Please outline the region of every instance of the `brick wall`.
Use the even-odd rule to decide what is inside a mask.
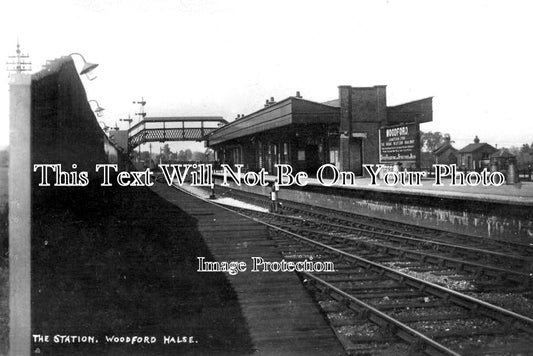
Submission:
[[[339,94],[341,110],[340,133],[340,156],[341,170],[349,170],[358,173],[364,173],[360,165],[368,163],[379,163],[379,127],[385,124],[387,119],[386,92],[386,86],[362,87],[339,86]],[[358,134],[366,135],[366,138],[354,138],[353,133]],[[362,150],[354,149],[354,145],[358,147],[360,139],[362,142]]]
[[[94,173],[96,163],[106,163],[107,159],[104,151],[104,135],[87,100],[87,96],[73,61],[69,56],[53,61],[47,68],[32,76],[31,93],[31,129],[32,163],[61,163],[65,169],[71,169],[71,165],[75,163],[78,171],[83,170]]]

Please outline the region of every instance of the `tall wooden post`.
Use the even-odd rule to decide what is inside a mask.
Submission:
[[[9,166],[9,304],[10,311],[9,355],[15,356],[22,355],[29,355],[31,346],[31,245],[31,107],[31,75],[22,73],[13,73],[10,78],[10,143]]]

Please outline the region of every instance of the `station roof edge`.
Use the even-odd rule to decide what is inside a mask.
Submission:
[[[408,105],[419,102],[425,101],[429,99],[433,99],[434,97],[435,96],[431,96],[420,99],[414,100],[407,102],[402,103],[391,106],[387,106],[387,109],[395,109],[403,106]]]
[[[223,126],[209,134],[208,136],[210,136],[225,130],[232,127],[237,123],[241,123],[251,119],[261,112],[266,112],[278,108],[283,105],[287,102],[293,100],[298,100],[311,103],[317,105],[323,106],[334,111],[338,111],[341,109],[338,107],[306,99],[301,98],[294,96],[290,96],[282,100],[248,114],[243,117],[228,123],[228,124]]]

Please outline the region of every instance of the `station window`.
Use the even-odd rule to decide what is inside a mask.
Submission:
[[[264,168],[263,163],[263,148],[262,143],[260,140],[258,143],[257,150],[258,164],[258,168],[260,169]]]
[[[340,168],[339,159],[339,152],[337,149],[334,149],[330,150],[330,156],[329,163],[335,165],[335,167]]]
[[[239,164],[243,163],[241,159],[241,157],[242,159],[240,150],[237,146],[237,148],[234,148],[231,153],[232,155],[233,164]]]
[[[272,165],[271,170],[274,170],[273,164],[274,165],[278,163],[279,163],[278,148],[277,144],[273,143],[271,144],[270,145],[269,154],[271,155]]]
[[[298,150],[298,160],[301,161],[305,161],[305,151],[303,150]]]
[[[273,170],[272,161],[272,146],[271,144],[267,144],[266,147],[266,152],[265,163],[266,167],[265,167],[268,171],[272,171]]]

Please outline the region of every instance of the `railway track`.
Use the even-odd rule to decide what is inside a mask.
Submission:
[[[465,247],[470,247],[475,251],[489,251],[499,253],[501,257],[510,256],[509,259],[518,261],[518,263],[532,263],[533,245],[513,240],[504,240],[487,237],[482,238],[477,236],[449,232],[411,224],[371,217],[359,214],[346,212],[284,200],[280,200],[279,209],[281,213],[316,219],[316,221],[321,221],[340,224],[363,229],[370,231],[391,234],[400,237],[409,237],[418,239],[438,242]],[[217,194],[248,202],[268,208],[271,203],[269,197],[226,187],[217,186]],[[529,264],[528,268],[533,267]]]
[[[531,349],[529,345],[533,342],[533,319],[521,315],[511,311],[396,270],[357,255],[342,251],[343,246],[327,244],[269,224],[272,238],[276,240],[285,259],[297,261],[304,257],[318,261],[332,261],[336,267],[336,273],[302,273],[302,278],[318,296],[317,300],[329,306],[324,311],[330,311],[329,320],[349,354],[388,353],[392,346],[398,354],[426,353],[433,355],[488,354],[527,354]],[[396,343],[398,338],[407,344],[406,350]],[[364,335],[348,332],[363,329]],[[368,325],[368,321],[380,328],[374,329]]]
[[[495,261],[501,260],[498,253],[491,262],[492,252],[486,252],[481,257],[477,256],[473,261],[468,258],[473,249],[466,247],[466,255],[462,246],[454,246],[452,251],[440,251],[440,243],[421,241],[414,243],[408,238],[398,238],[380,233],[375,233],[334,224],[317,223],[313,221],[296,217],[273,214],[244,209],[235,209],[246,215],[251,216],[276,226],[314,239],[325,243],[342,245],[343,251],[356,251],[358,255],[371,256],[372,260],[391,266],[402,266],[401,261],[409,261],[402,267],[421,272],[430,272],[434,275],[449,276],[442,278],[442,282],[453,287],[453,280],[464,280],[463,289],[467,286],[474,290],[472,283],[476,283],[478,292],[487,292],[504,289],[527,293],[533,285],[533,279],[530,274],[519,269],[514,269],[510,266],[494,265]],[[460,288],[460,283],[454,286]]]
[[[476,280],[485,277],[498,280],[507,280],[519,283],[524,286],[531,286],[533,273],[533,251],[529,252],[531,246],[525,244],[495,240],[489,240],[488,247],[480,247],[481,242],[479,237],[471,237],[465,244],[465,236],[432,229],[432,236],[446,234],[450,241],[443,238],[428,238],[409,230],[420,230],[420,227],[406,224],[398,223],[399,227],[389,228],[381,228],[377,221],[383,221],[385,225],[392,225],[389,221],[365,217],[354,214],[349,219],[343,216],[347,213],[337,212],[333,213],[327,209],[326,213],[316,212],[322,208],[313,207],[291,202],[283,202],[279,208],[283,215],[270,214],[262,214],[262,218],[279,225],[287,224],[289,226],[296,225],[316,231],[323,231],[330,235],[336,234],[339,239],[351,239],[354,244],[369,246],[382,250],[386,253],[413,260],[417,259],[426,264],[436,264],[474,275]],[[268,206],[271,202],[265,197],[230,190],[226,190],[223,194],[237,197],[260,206]],[[344,215],[339,218],[338,214]],[[370,219],[371,223],[366,222]]]
[[[424,353],[434,355],[485,354],[531,354],[529,345],[533,344],[533,319],[474,297],[420,278],[390,266],[387,252],[391,247],[370,248],[371,242],[358,239],[334,224],[329,223],[318,225],[303,218],[268,214],[243,209],[229,208],[269,227],[271,238],[275,240],[286,260],[299,260],[303,258],[334,263],[336,272],[332,273],[300,273],[301,278],[314,294],[348,353],[353,354],[410,354]],[[515,283],[517,288],[526,276],[521,275],[515,279],[499,279],[501,284],[492,284],[492,291],[509,287],[508,283]],[[430,257],[419,260],[420,271],[424,269]],[[405,259],[409,251],[395,255],[397,259]],[[462,268],[467,270],[470,266],[466,260]],[[339,229],[332,232],[332,225]],[[518,275],[522,272],[514,271]]]
[[[285,258],[296,259],[305,256],[309,258],[334,261],[337,273],[303,273],[311,287],[321,294],[324,302],[324,294],[331,297],[329,303],[336,301],[335,310],[349,316],[340,322],[333,322],[333,326],[345,326],[361,325],[361,321],[370,320],[382,328],[378,331],[370,334],[365,338],[354,338],[344,337],[345,346],[348,351],[358,353],[375,350],[377,340],[391,342],[387,337],[393,334],[410,345],[408,352],[418,351],[430,354],[522,354],[530,352],[529,343],[533,341],[533,319],[521,315],[469,296],[420,279],[334,247],[279,228],[272,228],[272,237],[277,241]]]

